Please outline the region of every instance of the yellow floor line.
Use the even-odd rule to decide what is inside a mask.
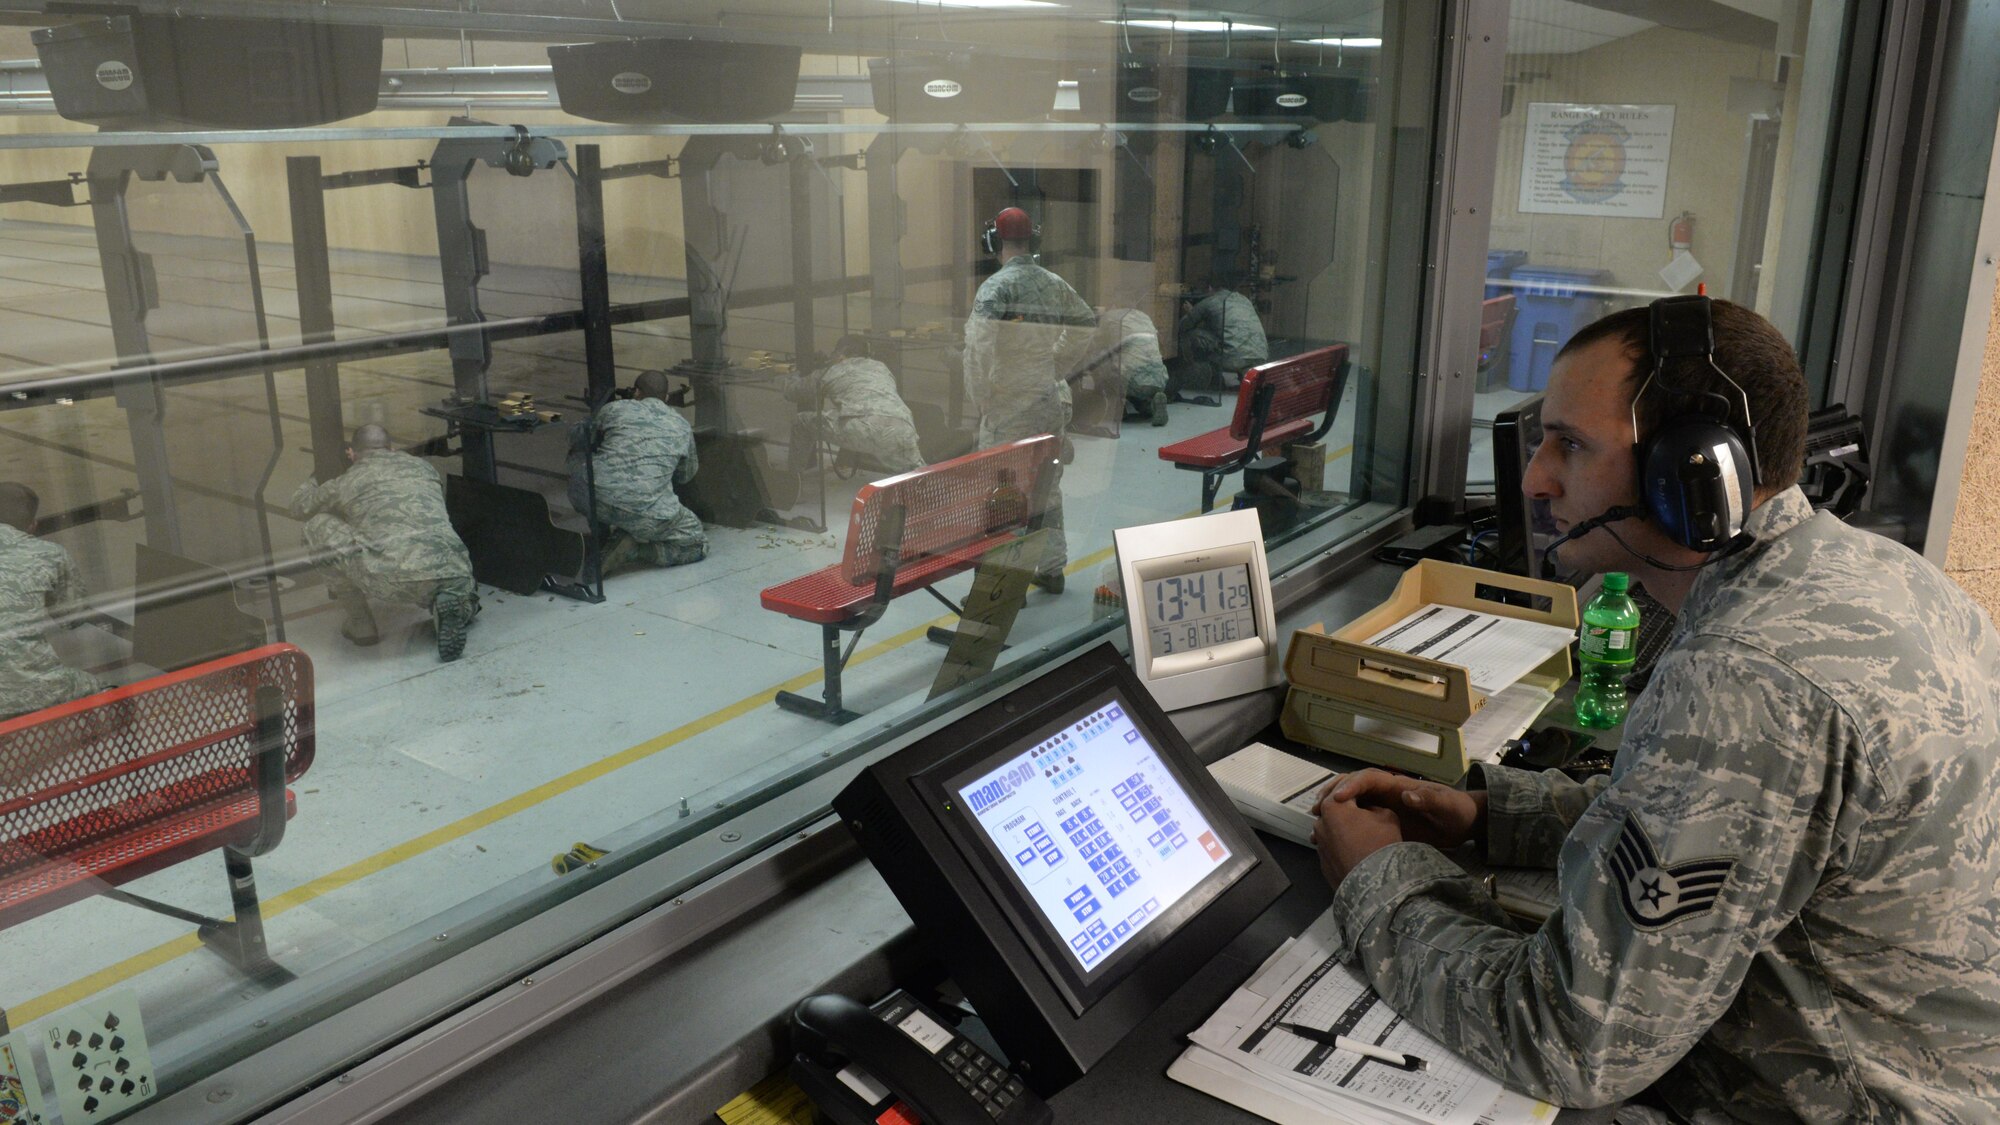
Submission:
[[[620,752],[560,776],[516,796],[329,873],[264,901],[264,916],[267,920],[385,869],[439,847],[617,771],[771,703],[778,691],[799,691],[822,679],[823,671],[815,670],[792,678]],[[200,948],[198,938],[188,935],[164,943],[8,1010],[10,1021],[21,1026]],[[929,628],[953,621],[953,615],[943,615],[857,651],[849,664],[865,663],[925,636]],[[1065,574],[1074,575],[1115,555],[1115,547],[1106,547],[1066,565]],[[1328,454],[1329,461],[1348,455],[1352,445]],[[1178,518],[1196,515],[1200,509],[1192,509]]]

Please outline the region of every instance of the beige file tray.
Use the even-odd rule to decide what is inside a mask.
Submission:
[[[1579,623],[1574,590],[1567,585],[1425,559],[1405,573],[1389,600],[1330,635],[1315,627],[1294,633],[1284,665],[1291,687],[1281,721],[1287,737],[1351,757],[1446,781],[1456,781],[1470,767],[1461,728],[1486,701],[1463,667],[1365,644],[1362,638],[1374,636],[1426,604],[1443,604],[1574,629]],[[1552,655],[1522,680],[1554,693],[1570,678],[1570,660],[1567,648]],[[1549,599],[1547,611],[1515,606],[1477,596],[1481,585]],[[1385,724],[1436,737],[1436,753],[1411,748],[1372,724]]]
[[[1435,722],[1293,687],[1288,691],[1280,719],[1282,732],[1290,739],[1362,761],[1450,783],[1464,776],[1471,762],[1461,726]],[[1436,738],[1437,751],[1427,752],[1407,745],[1395,736],[1412,732]]]

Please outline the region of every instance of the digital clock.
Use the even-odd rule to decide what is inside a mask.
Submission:
[[[1155,652],[1170,655],[1255,637],[1256,627],[1247,563],[1152,579],[1144,584],[1140,593]]]
[[[1162,706],[1170,710],[1254,691],[1278,681],[1279,665],[1268,569],[1257,514],[1247,509],[1118,530],[1114,533],[1126,602],[1134,668]]]

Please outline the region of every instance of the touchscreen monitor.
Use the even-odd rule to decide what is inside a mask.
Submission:
[[[1045,1096],[1084,1071],[1204,965],[1287,885],[1285,877],[1165,713],[1114,647],[1106,643],[1056,666],[865,768],[833,803],[914,923],[916,934],[944,963],[1010,1056],[1028,1065],[1023,1077]],[[1181,596],[1194,616],[1227,621],[1212,579],[1199,596],[1183,586]]]
[[[1104,962],[1225,864],[1232,853],[1120,700],[1113,699],[997,764],[987,765],[951,787],[979,827],[980,837],[1024,893],[1078,970],[1088,970]]]

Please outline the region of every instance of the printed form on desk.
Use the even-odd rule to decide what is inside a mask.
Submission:
[[[1447,1051],[1432,1038],[1403,1021],[1356,973],[1339,963],[1330,951],[1333,928],[1330,913],[1276,951],[1190,1038],[1193,1045],[1167,1070],[1170,1077],[1284,1125],[1515,1125],[1555,1120],[1556,1107],[1506,1090],[1498,1082]],[[1297,1036],[1277,1025],[1285,1021],[1328,1031],[1426,1060],[1426,1068],[1413,1072]]]
[[[1371,645],[1467,668],[1472,686],[1490,697],[1508,688],[1575,639],[1575,630],[1544,623],[1510,618],[1454,606],[1426,604],[1365,642]]]

